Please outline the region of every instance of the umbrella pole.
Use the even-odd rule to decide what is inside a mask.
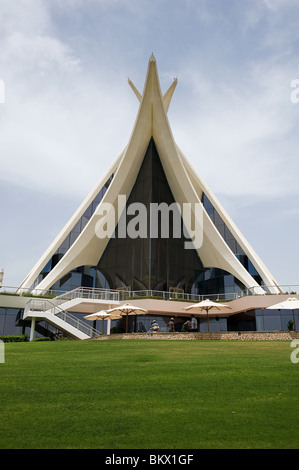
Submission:
[[[126,314],[126,333],[128,333],[128,314]]]
[[[135,315],[134,320],[134,331],[136,334],[137,330],[137,315]]]
[[[207,319],[208,333],[209,331],[209,320],[208,309],[206,310],[207,312]]]
[[[102,333],[104,336],[104,318],[102,318]]]
[[[292,310],[293,316],[294,329],[296,332],[296,326],[295,321],[294,310]]]

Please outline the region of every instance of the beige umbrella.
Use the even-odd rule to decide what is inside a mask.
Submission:
[[[224,304],[222,304],[214,302],[208,299],[207,299],[198,303],[190,305],[190,306],[184,308],[184,310],[190,310],[195,312],[205,310],[207,315],[207,316],[208,332],[209,330],[209,316],[208,314],[209,310],[214,309],[221,310],[224,308],[232,308]]]
[[[271,306],[270,306],[265,309],[276,309],[278,310],[283,309],[287,309],[292,310],[294,327],[294,330],[296,330],[295,318],[294,314],[294,310],[295,310],[299,309],[299,299],[298,299],[295,297],[291,297],[286,300]]]
[[[126,334],[128,331],[128,316],[131,315],[143,315],[147,313],[147,310],[144,309],[137,306],[128,304],[124,304],[114,308],[107,310],[107,313],[112,314],[117,314],[122,316],[126,315]]]
[[[104,321],[109,319],[113,320],[115,319],[119,319],[122,317],[119,315],[114,315],[110,314],[105,311],[101,311],[96,313],[94,313],[86,316],[83,318],[91,321],[102,320],[102,334],[104,334]]]

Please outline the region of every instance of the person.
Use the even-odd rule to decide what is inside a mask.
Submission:
[[[198,325],[197,319],[195,318],[193,314],[191,316],[191,331],[193,332],[197,331]]]
[[[171,318],[167,326],[168,326],[169,332],[173,332],[175,331],[174,324],[174,318]]]
[[[150,332],[159,332],[160,330],[160,328],[156,320],[153,320],[151,323]]]
[[[183,331],[188,331],[190,332],[192,327],[191,324],[191,322],[189,318],[183,325]]]

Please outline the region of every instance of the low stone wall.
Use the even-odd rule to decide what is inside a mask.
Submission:
[[[260,332],[252,331],[243,331],[239,332],[197,332],[185,333],[181,332],[167,333],[128,333],[120,334],[102,335],[92,339],[95,340],[111,340],[134,339],[172,340],[232,340],[255,341],[260,340],[264,341],[271,340],[286,340],[291,341],[294,339],[299,339],[299,331],[294,331],[290,332],[286,331]]]

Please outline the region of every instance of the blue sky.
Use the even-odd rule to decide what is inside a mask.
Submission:
[[[0,104],[0,222],[0,267],[5,269],[4,285],[17,286],[22,280],[129,141],[139,105],[127,82],[128,76],[142,93],[149,57],[153,51],[157,61],[162,91],[166,91],[175,76],[179,80],[168,114],[176,142],[215,194],[280,284],[299,284],[298,267],[299,191],[299,105],[291,102],[291,81],[299,77],[299,0],[63,0],[0,0],[0,79],[5,83],[5,103]]]

